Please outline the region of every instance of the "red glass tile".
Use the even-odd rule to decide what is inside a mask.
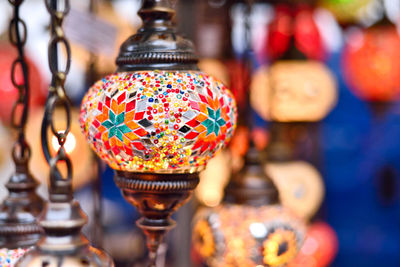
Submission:
[[[199,134],[199,133],[192,131],[184,137],[187,139],[192,139],[196,138]]]
[[[127,104],[126,107],[126,111],[128,112],[134,109],[135,109],[136,100],[133,100]]]
[[[139,112],[135,114],[135,120],[142,120],[144,118],[145,112],[143,111],[141,112]]]
[[[134,131],[134,133],[142,137],[148,134],[149,133],[145,130],[141,128],[137,129],[139,130]]]
[[[135,146],[136,149],[140,150],[144,150],[145,148],[142,144],[138,142],[133,142],[135,143],[131,143]]]
[[[195,127],[201,123],[199,122],[195,119],[193,119],[191,120],[186,123],[188,126]]]
[[[117,101],[118,99],[118,104],[122,104],[120,103],[123,102],[125,100],[126,96],[126,95],[124,91],[118,98]]]

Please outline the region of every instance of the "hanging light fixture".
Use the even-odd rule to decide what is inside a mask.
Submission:
[[[385,12],[384,17],[379,21],[371,26],[364,29],[360,29],[350,32],[345,45],[342,56],[342,64],[344,76],[352,91],[358,98],[371,102],[391,102],[397,100],[400,94],[400,51],[397,49],[400,45],[400,37],[397,28],[387,17]]]
[[[271,179],[265,174],[257,150],[251,145],[245,157],[245,163],[243,167],[238,173],[233,175],[225,191],[225,202],[216,208],[201,210],[194,219],[193,236],[193,249],[205,262],[211,266],[283,266],[293,259],[301,247],[305,233],[305,226],[294,214],[280,204],[278,191]]]
[[[136,223],[146,233],[151,266],[155,266],[157,250],[164,234],[176,224],[170,218],[173,212],[187,200],[199,182],[199,173],[218,150],[226,144],[232,136],[236,120],[236,109],[233,97],[224,85],[215,79],[199,71],[196,64],[197,59],[191,42],[177,34],[172,21],[175,13],[169,0],[145,0],[138,13],[143,21],[143,26],[121,46],[120,53],[117,59],[118,71],[104,78],[91,87],[82,102],[81,117],[82,128],[89,142],[98,155],[116,171],[115,180],[127,201],[136,206],[143,217]]]
[[[11,69],[11,80],[12,84],[18,92],[18,99],[13,106],[11,116],[11,125],[17,133],[17,139],[12,149],[12,156],[15,166],[15,171],[5,185],[10,193],[0,205],[0,265],[5,267],[14,266],[15,262],[29,249],[35,244],[40,237],[42,231],[37,222],[36,218],[42,210],[43,201],[36,191],[38,184],[34,177],[30,173],[28,165],[31,155],[31,150],[26,140],[25,129],[28,117],[28,112],[31,82],[28,78],[28,63],[25,58],[24,51],[24,46],[27,36],[27,29],[25,23],[20,17],[20,7],[23,1],[9,1],[13,5],[14,15],[10,23],[9,34],[10,43],[18,50],[18,57],[13,61]]]
[[[44,230],[44,236],[39,240],[34,248],[29,251],[16,263],[15,267],[50,266],[94,266],[103,267],[114,266],[111,258],[100,250],[90,246],[89,242],[81,232],[82,227],[86,224],[87,218],[77,201],[73,199],[72,181],[72,164],[67,152],[68,138],[70,130],[70,103],[64,88],[64,83],[70,67],[70,49],[69,44],[63,32],[62,23],[65,16],[69,12],[70,5],[68,0],[62,1],[52,0],[45,1],[47,9],[51,15],[52,37],[49,44],[49,63],[52,74],[52,83],[49,90],[42,127],[41,136],[44,155],[50,166],[49,200],[39,218],[39,224]],[[59,130],[56,125],[53,116],[58,106],[65,114],[65,128]],[[48,129],[56,137],[59,148],[53,157],[48,141]],[[67,56],[65,68],[61,69],[59,65],[58,48],[64,48]]]
[[[278,6],[274,20],[270,25],[268,43],[268,49],[270,57],[273,61],[272,66],[259,68],[254,74],[251,85],[251,105],[263,119],[284,122],[292,122],[317,121],[326,116],[336,103],[337,98],[336,83],[334,77],[327,67],[319,61],[324,58],[325,52],[317,26],[313,19],[312,10],[306,6],[297,6],[294,11],[288,6]]]

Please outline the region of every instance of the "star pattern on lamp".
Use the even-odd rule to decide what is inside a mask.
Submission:
[[[130,128],[124,124],[125,118],[125,112],[121,112],[123,113],[117,115],[117,116],[111,111],[113,110],[109,110],[109,116],[108,120],[105,121],[101,124],[108,129],[108,137],[109,139],[115,136],[122,142],[123,142],[123,135],[133,131]]]
[[[215,133],[216,136],[218,136],[220,129],[221,126],[225,125],[225,121],[221,116],[221,109],[219,108],[216,112],[212,109],[208,107],[208,109],[207,107],[209,117],[202,123],[207,129],[207,135],[212,134],[210,133]]]

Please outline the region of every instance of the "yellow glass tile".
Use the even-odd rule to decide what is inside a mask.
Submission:
[[[125,102],[121,104],[118,106],[118,114],[120,114],[125,111],[126,103]]]
[[[116,113],[117,115],[118,105],[115,99],[113,99],[111,104],[111,108],[115,115]]]
[[[129,128],[133,130],[139,127],[139,125],[133,121],[126,121],[125,123]]]
[[[135,113],[135,111],[132,111],[125,114],[125,122],[133,121]]]
[[[135,134],[132,132],[128,132],[130,133],[126,133],[125,136],[127,137],[132,141],[140,138]]]

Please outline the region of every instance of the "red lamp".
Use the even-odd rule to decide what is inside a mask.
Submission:
[[[344,72],[344,76],[352,91],[356,96],[366,101],[379,102],[389,102],[398,99],[400,91],[400,37],[395,26],[390,23],[385,25],[376,25],[361,31],[356,31],[350,34],[343,52],[342,64]]]
[[[18,96],[18,91],[14,87],[10,78],[11,76],[11,70],[13,62],[17,56],[15,49],[9,43],[0,43],[0,69],[2,70],[0,73],[0,117],[1,121],[8,123],[10,119],[13,106]],[[44,103],[46,96],[46,84],[39,70],[35,65],[32,60],[29,59],[29,56],[25,56],[28,65],[30,86],[31,90],[30,101],[31,106],[37,106]],[[17,69],[16,82],[18,84],[22,83],[23,79],[22,71]]]
[[[305,5],[300,5],[293,9],[285,5],[278,5],[275,9],[275,16],[269,27],[267,49],[269,56],[273,59],[277,59],[285,56],[291,48],[291,42],[294,42],[295,47],[308,58],[320,60],[324,58],[325,54],[325,50],[322,39],[313,16],[313,10],[309,7]]]

